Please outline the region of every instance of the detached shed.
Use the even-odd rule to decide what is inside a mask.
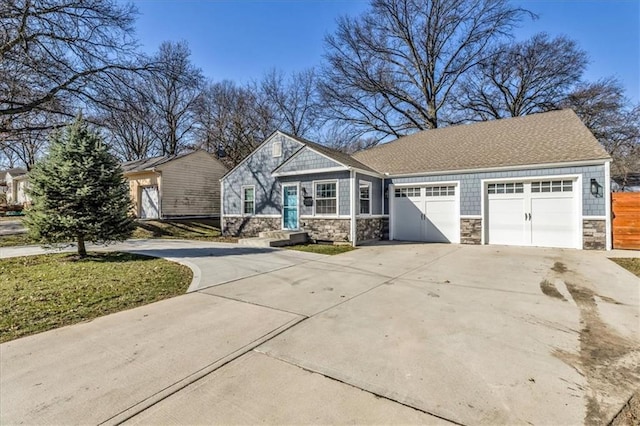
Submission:
[[[220,217],[220,179],[227,171],[226,167],[219,161],[205,151],[196,151],[191,153],[174,156],[161,156],[123,163],[124,176],[129,180],[131,197],[133,202],[136,216],[142,219],[164,219],[190,217]]]

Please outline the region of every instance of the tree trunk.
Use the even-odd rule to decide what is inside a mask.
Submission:
[[[87,257],[87,253],[85,245],[85,241],[83,236],[78,236],[77,240],[77,244],[78,254],[81,258]]]

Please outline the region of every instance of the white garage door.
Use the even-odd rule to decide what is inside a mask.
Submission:
[[[561,180],[543,180],[527,182],[489,183],[486,188],[487,198],[487,215],[486,242],[492,244],[550,247],[579,248],[579,232],[580,228],[578,211],[577,186],[576,180],[565,179]]]
[[[159,202],[158,187],[156,186],[141,187],[140,218],[145,219],[159,219]]]
[[[457,184],[456,185],[420,186],[396,188],[394,192],[394,199],[392,215],[393,221],[393,239],[397,240],[435,242],[449,242],[458,243],[460,239],[460,224],[458,210]]]

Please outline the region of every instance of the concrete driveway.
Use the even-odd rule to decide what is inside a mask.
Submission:
[[[365,247],[339,256],[287,259],[288,265],[277,266],[264,259],[271,271],[249,272],[228,282],[214,278],[195,293],[1,345],[0,423],[117,423],[124,421],[141,424],[194,423],[317,423],[600,424],[609,422],[640,385],[640,280],[599,253],[567,250],[408,244]],[[204,281],[226,257],[189,251],[189,247],[174,247],[170,257],[182,256],[198,263]]]

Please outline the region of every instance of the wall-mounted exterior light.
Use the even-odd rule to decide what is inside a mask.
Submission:
[[[602,185],[600,185],[594,177],[590,181],[590,191],[593,196],[598,198],[603,196],[603,189]]]

